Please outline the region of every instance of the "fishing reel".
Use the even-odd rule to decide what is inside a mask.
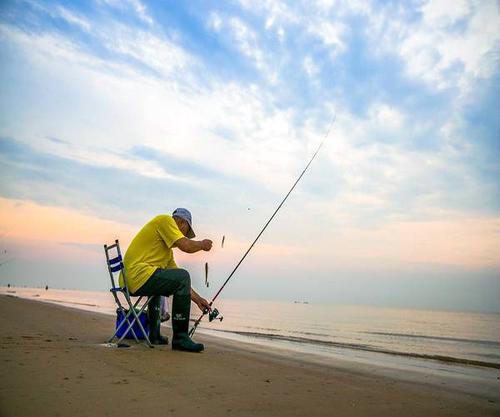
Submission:
[[[204,315],[208,314],[209,320],[210,323],[214,320],[218,320],[222,322],[223,318],[223,316],[219,314],[221,313],[215,308],[209,310],[209,308],[205,308],[207,309],[204,309],[203,314],[195,321],[194,326],[190,329],[188,333],[190,337],[192,337],[202,319]]]
[[[211,322],[214,320],[218,320],[222,322],[223,320],[223,316],[219,314],[221,313],[215,308],[211,310],[208,315],[209,319],[209,322]]]

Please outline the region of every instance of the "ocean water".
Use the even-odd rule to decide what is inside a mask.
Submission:
[[[209,323],[206,317],[199,326],[197,332],[254,343],[295,349],[304,352],[312,352],[326,356],[361,358],[366,361],[379,361],[383,358],[410,358],[428,366],[435,364],[451,366],[464,366],[495,370],[500,370],[500,314],[422,310],[357,306],[221,299],[216,305],[224,320]],[[32,288],[12,288],[0,287],[0,293],[114,315],[115,309],[114,300],[109,292],[98,292]],[[193,304],[192,319],[199,317],[199,311]]]

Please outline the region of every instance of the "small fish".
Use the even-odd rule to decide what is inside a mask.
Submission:
[[[225,235],[223,235],[221,245],[222,249],[224,247],[225,237]]]
[[[205,283],[206,287],[209,287],[208,276],[208,262],[206,262],[205,265]]]

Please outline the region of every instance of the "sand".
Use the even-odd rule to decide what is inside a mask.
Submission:
[[[304,361],[291,354],[287,355],[246,344],[198,335],[197,339],[206,343],[207,350],[200,354],[173,352],[169,346],[150,349],[142,345],[123,350],[102,345],[112,332],[113,317],[9,296],[0,296],[1,363],[0,384],[0,413],[1,417],[18,416],[211,416],[406,416],[500,416],[500,396],[469,393],[454,388],[377,374],[368,368]]]

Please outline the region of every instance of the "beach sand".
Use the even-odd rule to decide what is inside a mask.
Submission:
[[[466,394],[451,387],[405,380],[369,372],[361,366],[351,368],[334,364],[309,363],[294,356],[266,352],[264,348],[197,334],[196,339],[206,343],[206,352],[194,354],[171,351],[170,346],[150,349],[142,345],[124,349],[105,347],[104,343],[113,331],[114,317],[8,296],[0,296],[1,363],[0,384],[0,415],[4,417],[15,416],[184,416],[363,416],[500,416],[499,399],[476,394]]]

